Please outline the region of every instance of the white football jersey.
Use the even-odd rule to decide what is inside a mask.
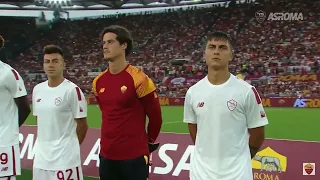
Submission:
[[[9,65],[0,61],[0,101],[0,147],[6,147],[15,145],[19,143],[19,125],[18,108],[14,102],[14,98],[17,98],[28,95],[25,88],[24,82],[19,73]]]
[[[211,84],[206,77],[201,80],[187,91],[185,99],[184,110],[184,122],[187,123],[197,124],[197,131],[195,147],[190,160],[191,165],[190,170],[190,180],[253,180],[251,158],[249,146],[249,136],[248,129],[267,125],[268,121],[260,98],[255,88],[246,82],[232,75],[224,84],[218,85]]]
[[[75,118],[83,118],[87,116],[87,103],[84,95],[78,86],[66,79],[57,87],[48,87],[48,80],[35,86],[33,90],[32,100],[33,108],[33,115],[37,117],[37,140],[34,147],[35,152],[34,163],[33,167],[46,170],[61,170],[69,168],[76,167],[81,165],[80,152],[80,147],[76,131],[77,124],[76,123]]]

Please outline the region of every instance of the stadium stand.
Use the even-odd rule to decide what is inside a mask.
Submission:
[[[73,20],[62,20],[53,27],[50,31],[39,34],[30,26],[26,26],[31,19],[18,20],[21,24],[13,22],[8,26],[22,30],[20,31],[5,31],[0,27],[1,33],[12,42],[11,49],[15,44],[22,45],[25,41],[29,48],[18,48],[22,50],[14,56],[7,58],[14,67],[24,75],[29,95],[35,85],[45,79],[42,69],[42,60],[41,49],[48,44],[55,44],[60,46],[64,49],[68,66],[67,78],[81,86],[85,94],[91,95],[91,84],[93,77],[106,68],[107,64],[103,61],[99,34],[103,27],[113,24],[123,25],[132,31],[135,44],[134,52],[129,59],[130,63],[139,67],[149,75],[157,84],[159,95],[173,97],[183,97],[190,86],[206,75],[206,66],[202,57],[203,39],[208,32],[218,30],[228,32],[235,41],[235,56],[230,69],[232,73],[255,85],[263,96],[287,96],[314,97],[320,95],[320,89],[318,81],[320,53],[320,6],[313,5],[311,1],[296,0],[292,1],[275,0],[271,1],[259,1],[259,3],[230,4],[226,7],[221,6],[204,9],[191,8],[187,10],[170,10],[165,13],[142,13],[138,15],[118,15],[93,19]],[[283,8],[288,12],[302,12],[304,16],[303,21],[266,21],[260,24],[255,18],[255,12],[262,10],[266,12],[284,12]],[[286,75],[291,75],[289,79],[278,78]],[[302,74],[312,78],[303,78]]]

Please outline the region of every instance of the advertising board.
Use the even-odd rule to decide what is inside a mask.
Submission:
[[[252,161],[254,180],[280,180],[303,179],[303,163],[320,162],[320,156],[318,156],[318,152],[320,152],[320,143],[314,142],[308,142],[281,140],[276,140],[266,139],[262,147]],[[189,159],[194,147],[188,134],[161,133],[158,140],[161,144],[160,148],[152,154],[152,161],[153,165],[150,168],[150,179],[155,180],[187,180],[189,175],[190,163]],[[89,129],[86,139],[81,146],[82,167],[85,176],[90,176],[97,177],[98,175],[100,140],[99,138],[100,134],[100,129]],[[21,149],[22,168],[32,169],[32,164],[34,156],[33,146],[36,139],[36,127],[32,126],[22,126],[20,135]],[[315,180],[320,176],[309,176],[307,180]]]

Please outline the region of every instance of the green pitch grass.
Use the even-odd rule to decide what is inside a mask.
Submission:
[[[317,108],[312,109],[288,108],[266,108],[266,113],[269,120],[269,124],[266,128],[266,138],[283,139],[299,140],[308,141],[320,141],[320,136],[319,131],[320,121],[317,120],[320,116],[320,110]],[[187,125],[182,122],[183,114],[183,107],[163,106],[162,109],[163,121],[162,132],[184,133],[188,133]],[[88,108],[88,123],[90,128],[100,128],[101,122],[101,114],[99,108],[95,105],[89,105]],[[17,177],[17,180],[32,180],[32,172],[29,170],[22,170],[22,176]],[[30,116],[27,120],[26,124],[31,125],[35,125],[36,123],[34,116]],[[97,180],[98,178],[85,177],[84,180]]]

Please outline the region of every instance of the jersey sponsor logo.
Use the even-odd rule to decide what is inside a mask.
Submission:
[[[232,100],[227,101],[227,106],[230,111],[233,111],[237,106],[237,102],[236,101],[232,99]]]
[[[56,106],[60,105],[60,104],[62,101],[63,100],[59,97],[55,99],[55,104]]]
[[[303,175],[315,175],[315,163],[303,163]]]
[[[279,175],[279,173],[286,172],[287,168],[287,157],[282,155],[274,150],[270,147],[266,147],[266,148],[258,152],[254,157],[252,161],[252,168],[260,170],[260,173],[256,172],[254,174],[254,179],[263,179],[262,176],[267,177],[265,176],[271,177],[275,180],[275,179],[280,180]]]
[[[125,93],[127,89],[127,87],[123,85],[120,89],[122,93]]]
[[[204,102],[199,102],[197,106],[197,109],[199,107],[203,107],[204,106]]]

